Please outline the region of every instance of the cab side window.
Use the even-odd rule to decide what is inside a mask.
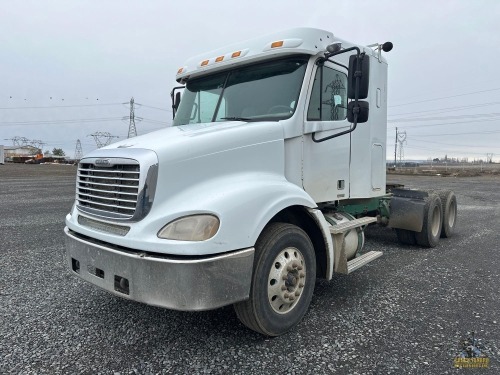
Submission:
[[[346,118],[347,110],[347,75],[341,72],[331,68],[324,66],[317,69],[312,91],[308,111],[307,120],[312,121],[341,121]]]

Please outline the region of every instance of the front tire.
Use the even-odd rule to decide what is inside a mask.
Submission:
[[[240,321],[249,328],[266,336],[277,336],[285,333],[298,324],[307,312],[314,290],[316,275],[316,263],[314,250],[311,240],[303,230],[295,225],[283,223],[272,223],[265,228],[257,241],[255,248],[254,267],[249,299],[233,306]]]

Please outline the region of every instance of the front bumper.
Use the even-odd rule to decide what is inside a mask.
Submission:
[[[254,247],[219,255],[193,259],[171,258],[161,255],[114,248],[110,245],[93,243],[65,227],[67,263],[72,273],[91,283],[119,296],[147,304],[171,309],[188,311],[213,309],[247,299],[249,295],[253,265]]]

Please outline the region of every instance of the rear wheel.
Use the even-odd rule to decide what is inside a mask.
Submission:
[[[438,243],[441,234],[442,220],[442,207],[440,198],[437,194],[431,193],[426,199],[426,203],[424,209],[424,218],[421,232],[415,232],[415,238],[418,245],[426,247],[435,247]]]
[[[441,238],[450,238],[452,235],[455,229],[457,217],[457,202],[455,194],[452,191],[446,190],[438,192],[442,205],[443,219],[441,233]]]
[[[255,250],[254,267],[250,295],[248,300],[235,304],[234,308],[239,319],[246,326],[255,331],[268,336],[277,336],[286,332],[296,325],[303,317],[307,311],[312,297],[316,276],[316,265],[314,248],[307,234],[297,226],[284,223],[273,223],[266,227],[256,243]]]

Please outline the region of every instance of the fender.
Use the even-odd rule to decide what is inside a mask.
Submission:
[[[303,190],[279,175],[246,172],[213,178],[179,191],[164,200],[157,200],[149,215],[143,220],[130,225],[130,230],[125,237],[92,231],[77,224],[75,211],[65,219],[69,228],[85,235],[110,243],[134,249],[174,255],[196,256],[221,253],[237,250],[233,245],[238,243],[238,248],[252,247],[265,226],[277,213],[290,206],[302,206],[312,209],[316,207],[316,202]],[[195,242],[170,240],[158,238],[157,233],[170,222],[184,216],[204,213],[212,214],[220,218],[220,229],[214,237],[206,241]]]

